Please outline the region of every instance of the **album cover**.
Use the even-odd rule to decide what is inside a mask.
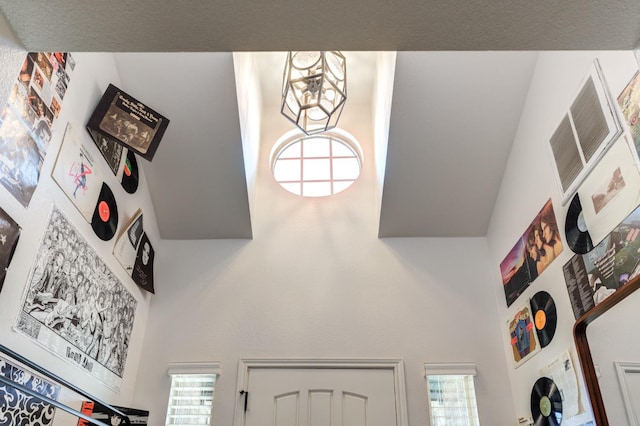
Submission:
[[[143,217],[142,210],[138,209],[131,218],[124,226],[114,245],[113,254],[118,261],[127,273],[128,275],[132,274],[142,234],[144,233],[143,228]]]
[[[614,143],[591,173],[585,180],[578,190],[581,202],[583,218],[593,243],[597,244],[605,238],[638,204],[640,195],[637,190],[640,186],[640,173],[633,154],[630,142],[624,134]]]
[[[147,160],[152,160],[167,127],[169,122],[167,118],[152,109],[115,86],[110,84],[95,109],[87,125],[89,131],[96,141],[96,133],[112,141],[131,149]]]
[[[97,132],[89,129],[89,133],[103,156],[113,174],[117,175],[124,157],[123,153],[125,149],[123,145],[119,144]]]
[[[633,77],[618,97],[618,103],[625,120],[633,139],[635,148],[637,153],[640,153],[640,126],[638,123],[640,119],[640,70]]]
[[[566,283],[575,317],[578,318],[587,311],[604,300],[640,273],[640,207],[638,207],[630,214],[605,237],[602,241],[586,254],[576,254],[563,268]]]
[[[97,420],[110,425],[123,424],[120,416],[112,410],[101,404],[91,401],[82,401],[81,412]],[[145,426],[148,424],[149,411],[118,406],[112,406],[128,417],[130,425]],[[77,425],[78,426],[87,426],[91,423],[83,419],[79,419]]]
[[[126,225],[116,241],[113,252],[114,256],[131,277],[136,284],[151,293],[154,293],[154,284],[153,269],[155,253],[152,245],[148,237],[143,228],[143,217],[142,210],[139,208]]]
[[[540,346],[534,324],[530,308],[529,306],[524,306],[516,312],[513,318],[508,325],[515,368],[518,368],[520,365],[540,351]]]
[[[0,292],[2,289],[5,278],[7,269],[10,263],[17,245],[21,230],[18,224],[0,207]]]
[[[91,223],[93,213],[99,196],[103,181],[102,173],[97,165],[93,155],[79,138],[69,122],[65,131],[62,143],[52,174],[53,178],[66,195],[87,221]]]
[[[511,305],[524,291],[557,257],[564,250],[551,199],[549,199],[538,213],[529,226],[500,264],[501,273],[507,306]]]

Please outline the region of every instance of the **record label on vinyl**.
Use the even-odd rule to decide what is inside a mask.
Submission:
[[[569,206],[566,217],[565,228],[566,239],[570,248],[574,253],[581,254],[585,254],[592,250],[594,247],[593,243],[584,219],[582,207],[579,196],[576,192]]]
[[[125,162],[123,168],[123,173],[121,183],[126,192],[131,194],[135,193],[138,187],[139,178],[139,174],[137,161],[133,150],[128,150]]]
[[[542,377],[537,380],[532,389],[531,398],[531,411],[535,425],[550,426],[559,426],[562,422],[562,400],[560,392],[557,386],[553,380],[547,377]]]
[[[118,213],[115,198],[111,190],[107,184],[103,182],[99,197],[95,208],[91,223],[91,225],[94,231],[99,238],[105,241],[110,240],[115,235],[118,222]]]
[[[540,291],[533,296],[530,300],[531,308],[533,313],[536,330],[541,347],[545,347],[550,343],[554,336],[557,323],[557,315],[555,303],[550,294],[544,291]]]

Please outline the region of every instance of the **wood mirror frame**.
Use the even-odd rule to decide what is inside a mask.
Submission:
[[[579,360],[581,366],[589,396],[595,420],[597,426],[609,426],[596,372],[589,346],[586,333],[587,325],[612,308],[640,287],[640,275],[623,286],[579,318],[574,325],[573,329],[574,339]]]

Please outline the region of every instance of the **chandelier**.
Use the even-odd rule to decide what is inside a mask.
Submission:
[[[345,104],[347,94],[346,83],[346,61],[344,55],[337,51],[325,51],[321,52],[305,51],[289,52],[283,76],[282,104],[281,113],[308,135],[320,133],[335,127]]]

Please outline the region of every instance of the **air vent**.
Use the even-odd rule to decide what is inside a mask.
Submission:
[[[603,77],[598,61],[595,60],[589,73],[581,83],[577,93],[569,109],[550,138],[550,146],[554,160],[557,177],[561,191],[563,195],[562,204],[566,204],[612,143],[622,133],[622,128],[613,108],[614,104]]]

